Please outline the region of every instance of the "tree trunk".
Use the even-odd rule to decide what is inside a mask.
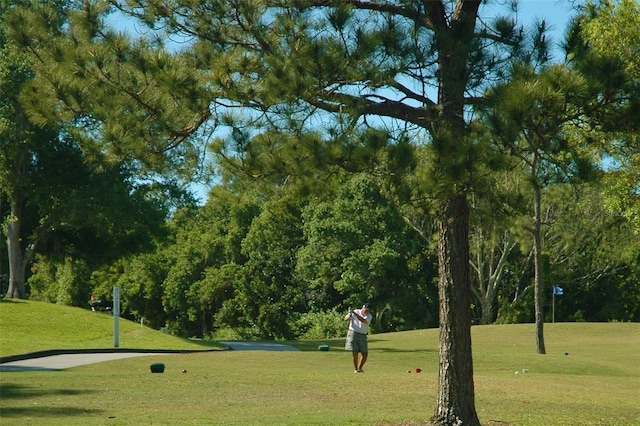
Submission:
[[[436,183],[440,174],[446,177],[446,181],[441,181],[444,196],[438,214],[439,246],[438,250],[439,266],[439,381],[437,403],[432,422],[439,425],[480,425],[476,412],[471,341],[471,294],[469,246],[469,202],[467,198],[470,146],[466,133],[467,126],[464,117],[465,93],[467,86],[469,60],[480,1],[457,1],[451,16],[444,16],[443,2],[423,2],[430,5],[430,12],[433,19],[438,56],[439,83],[437,104],[441,107],[441,113],[431,129],[435,153]]]
[[[534,240],[534,298],[535,312],[536,334],[536,346],[538,354],[546,354],[543,331],[544,319],[544,297],[542,277],[542,261],[541,222],[541,190],[537,185],[535,191],[534,214],[534,224],[533,228]]]
[[[470,262],[472,271],[475,272],[475,280],[472,280],[472,296],[474,296],[481,308],[481,324],[492,324],[494,321],[495,310],[494,305],[498,289],[502,283],[508,257],[516,245],[508,231],[504,231],[502,237],[499,248],[494,242],[497,231],[494,226],[490,237],[488,239],[480,226],[474,233],[475,249],[476,253],[475,258],[475,263]],[[488,250],[488,256],[484,253]]]
[[[493,306],[494,298],[489,296],[483,297],[480,301],[481,308],[482,310],[480,322],[484,325],[491,325],[494,321],[494,311]]]
[[[18,298],[22,299],[26,298],[25,277],[25,264],[21,244],[21,228],[22,206],[20,202],[13,199],[11,201],[11,213],[6,225],[7,240],[9,263],[9,286],[5,298]]]
[[[437,406],[432,421],[437,424],[446,425],[480,425],[475,409],[472,354],[471,341],[471,292],[469,268],[469,252],[468,229],[469,207],[465,194],[452,195],[444,208],[438,221],[439,233],[439,291],[440,307],[439,380]]]

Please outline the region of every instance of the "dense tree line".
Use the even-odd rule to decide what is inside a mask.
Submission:
[[[551,63],[544,22],[527,32],[508,15],[482,19],[481,1],[235,1],[231,2],[83,1],[0,1],[0,132],[2,171],[0,206],[7,243],[3,251],[9,272],[7,295],[83,305],[89,297],[108,297],[114,284],[122,287],[124,315],[177,335],[273,338],[326,337],[341,334],[340,314],[345,307],[368,300],[377,312],[373,330],[388,331],[440,326],[440,385],[433,422],[478,424],[474,406],[470,324],[535,321],[537,352],[545,354],[543,324],[550,319],[551,285],[565,288],[552,313],[557,320],[639,320],[638,121],[640,110],[637,3],[586,3],[566,33],[564,64]],[[183,186],[203,172],[215,178],[207,201],[198,207]],[[109,27],[109,13],[125,15],[147,30],[135,36]]]
[[[123,288],[124,314],[180,335],[201,337],[233,332],[236,338],[320,338],[341,336],[342,324],[330,323],[331,327],[310,323],[307,315],[314,314],[317,321],[331,321],[324,314],[339,319],[339,311],[367,299],[377,308],[373,329],[380,332],[437,326],[437,263],[433,235],[430,246],[406,221],[397,205],[386,195],[377,178],[361,173],[344,178],[331,199],[291,192],[262,201],[256,194],[233,194],[216,187],[205,206],[178,212],[169,223],[170,235],[154,253],[141,255],[121,264],[120,272],[94,291],[102,297],[108,297],[115,283]],[[548,295],[544,309],[545,321],[551,322],[551,285],[561,286],[566,294],[556,299],[555,320],[560,321],[636,321],[640,319],[638,242],[631,223],[606,209],[598,183],[580,185],[558,184],[545,191],[544,261]],[[527,220],[527,214],[510,212],[510,220],[496,224],[489,215],[473,228],[472,262],[488,274],[496,274],[493,294],[481,297],[483,275],[478,271],[474,276],[473,318],[475,323],[533,322],[534,318],[532,242],[521,224]],[[434,231],[435,223],[422,225]]]
[[[142,255],[125,266],[116,283],[122,285],[124,295],[132,294],[133,298],[124,297],[125,312],[156,325],[165,326],[175,333],[190,336],[210,335],[219,329],[232,329],[242,337],[267,338],[296,338],[306,333],[308,337],[332,337],[342,333],[342,326],[329,328],[324,334],[311,336],[305,327],[315,327],[305,316],[325,313],[340,320],[336,312],[367,299],[380,308],[376,328],[380,331],[420,328],[437,325],[437,309],[435,252],[426,252],[420,236],[405,224],[396,207],[385,198],[375,181],[369,175],[359,174],[350,178],[338,189],[334,199],[313,201],[301,196],[288,194],[267,201],[214,191],[207,203],[196,212],[171,221],[170,228],[176,233],[152,255]],[[139,295],[143,282],[147,294],[161,294],[165,309],[146,308],[148,301]],[[106,286],[100,296],[108,296],[111,286]]]

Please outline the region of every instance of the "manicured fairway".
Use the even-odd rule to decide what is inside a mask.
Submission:
[[[299,352],[233,351],[141,357],[83,366],[57,372],[0,372],[0,425],[215,425],[219,424],[326,425],[426,424],[434,409],[437,387],[437,329],[370,336],[370,359],[363,374],[353,374],[349,353],[342,351],[342,340],[315,342],[291,342],[304,350]],[[544,325],[548,355],[535,354],[535,330],[532,324],[473,327],[476,405],[481,421],[488,425],[640,425],[640,324],[620,323],[557,323]],[[164,374],[151,374],[150,363],[165,362]],[[332,347],[328,352],[318,351],[316,346],[327,343]],[[11,331],[2,321],[2,334]]]

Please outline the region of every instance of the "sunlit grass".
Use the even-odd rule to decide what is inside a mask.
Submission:
[[[304,350],[297,352],[225,351],[140,357],[83,366],[57,372],[1,372],[0,421],[1,425],[216,425],[220,424],[315,425],[342,425],[425,424],[435,409],[438,368],[438,330],[420,330],[408,332],[370,335],[370,359],[363,374],[353,374],[350,355],[343,350],[343,340],[288,342]],[[484,425],[640,425],[640,323],[545,324],[546,355],[536,355],[534,324],[473,327],[474,375],[477,412]],[[148,366],[156,361],[166,363],[165,374],[151,374]],[[319,344],[330,344],[329,352],[316,350]],[[2,314],[2,332],[8,331]]]
[[[32,301],[14,300],[0,300],[0,356],[14,355],[52,349],[93,349],[114,347],[114,320],[112,315],[79,308]],[[192,350],[212,348],[205,342],[178,338],[120,318],[119,323],[119,348],[128,349],[143,349]]]

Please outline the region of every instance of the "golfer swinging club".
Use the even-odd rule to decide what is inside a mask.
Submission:
[[[366,302],[361,309],[352,310],[349,306],[349,313],[344,317],[344,321],[350,321],[345,346],[345,350],[352,351],[354,370],[355,373],[362,373],[364,365],[368,356],[368,347],[367,336],[369,325],[372,319],[370,311],[370,305]]]

